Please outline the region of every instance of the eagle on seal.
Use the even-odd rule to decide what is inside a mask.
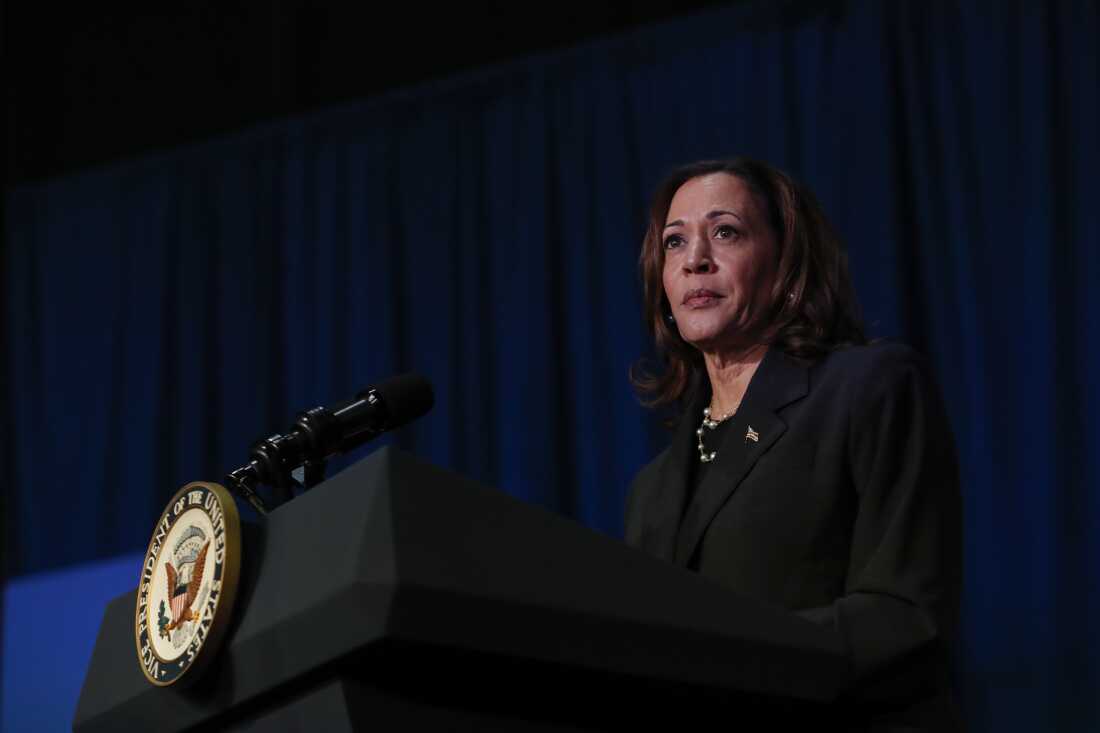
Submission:
[[[202,546],[194,560],[193,569],[189,578],[181,582],[180,573],[169,560],[165,563],[172,618],[171,622],[165,627],[162,633],[172,631],[187,621],[198,620],[199,615],[193,611],[191,607],[201,587],[205,568],[205,560],[210,543],[208,539]]]

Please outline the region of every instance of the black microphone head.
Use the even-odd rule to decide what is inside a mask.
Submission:
[[[417,374],[404,374],[389,379],[377,385],[373,388],[381,398],[388,414],[389,422],[387,429],[397,428],[426,414],[434,405],[434,392],[430,383],[426,378]]]

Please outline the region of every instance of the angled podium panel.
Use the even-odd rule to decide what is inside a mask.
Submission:
[[[237,616],[222,650],[198,681],[185,689],[154,687],[143,678],[134,649],[134,592],[114,599],[107,608],[75,715],[75,731],[158,730],[357,730],[381,724],[476,730],[607,729],[665,718],[687,721],[707,711],[733,711],[741,719],[809,717],[820,723],[847,668],[839,641],[832,633],[781,610],[739,596],[696,575],[652,558],[580,525],[387,447],[269,514],[261,527],[246,527]]]

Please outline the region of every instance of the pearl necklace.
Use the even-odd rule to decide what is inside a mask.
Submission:
[[[701,425],[696,431],[701,462],[707,463],[714,461],[717,455],[717,451],[706,451],[703,441],[703,436],[706,429],[714,430],[718,425],[727,420],[734,415],[739,407],[739,402],[733,409],[726,414],[716,419],[710,419],[711,410],[709,406],[703,409],[703,419]]]

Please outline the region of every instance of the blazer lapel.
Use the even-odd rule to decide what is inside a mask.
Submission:
[[[681,523],[675,545],[674,562],[685,566],[689,564],[709,524],[748,475],[758,459],[775,443],[786,430],[786,424],[777,413],[779,409],[805,396],[808,391],[808,369],[772,347],[765,356],[749,384],[741,406],[735,415],[723,441],[718,448],[718,455],[703,483],[695,493]],[[686,467],[680,474],[680,482],[684,481],[687,474]]]

